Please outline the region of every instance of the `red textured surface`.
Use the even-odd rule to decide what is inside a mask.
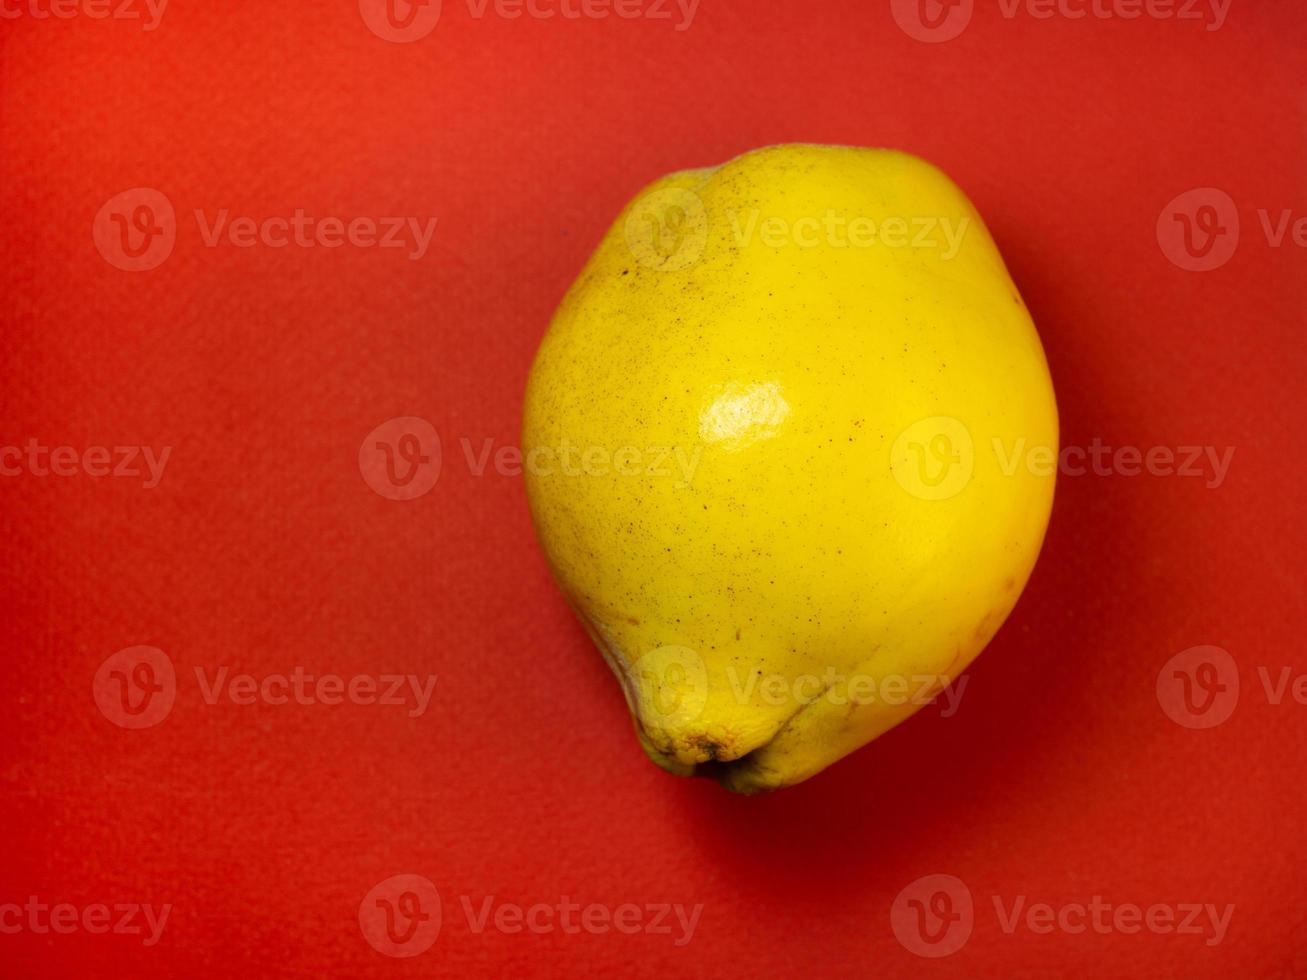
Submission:
[[[1234,3],[1219,31],[1192,20],[1041,17],[983,4],[956,40],[923,44],[898,27],[888,2],[703,2],[686,31],[665,20],[478,18],[451,0],[432,34],[410,44],[380,40],[353,4],[174,4],[150,32],[137,20],[33,17],[26,0],[5,0],[0,28],[0,445],[173,447],[161,480],[20,473],[0,477],[3,685],[0,689],[0,903],[172,904],[158,943],[120,932],[35,932],[26,913],[0,917],[0,974],[29,977],[574,975],[600,969],[633,976],[1287,976],[1307,972],[1303,853],[1307,706],[1268,698],[1257,669],[1302,674],[1302,413],[1304,249],[1268,243],[1257,211],[1307,213],[1307,10],[1297,3]],[[532,536],[519,476],[472,473],[459,440],[514,444],[528,365],[553,307],[622,203],[655,175],[787,140],[907,147],[945,167],[985,214],[1040,328],[1052,366],[1066,445],[1237,447],[1226,479],[1118,475],[1062,478],[1046,546],[1028,591],[971,676],[955,717],[933,708],[797,789],[747,799],[655,771],[637,748],[617,686],[554,590]],[[430,709],[415,718],[398,706],[206,703],[194,671],[438,675]],[[193,213],[290,217],[298,207],[313,215],[439,218],[429,250],[205,245]],[[692,939],[658,933],[474,930],[462,907],[495,903],[703,904]],[[1015,903],[1233,904],[1224,935],[1004,930]],[[401,415],[429,419],[444,444],[440,481],[407,503],[375,494],[359,473],[358,448],[371,429]],[[428,878],[443,898],[443,925],[432,948],[405,960],[377,953],[359,928],[359,905],[378,882],[403,873]],[[113,196],[139,186],[159,190],[176,209],[176,247],[153,271],[124,272],[97,252],[92,223]],[[1242,228],[1238,251],[1213,271],[1184,271],[1158,245],[1158,216],[1182,192],[1209,186],[1231,196]],[[1199,731],[1169,720],[1155,690],[1169,658],[1199,644],[1229,650],[1242,687],[1229,720]],[[144,644],[162,650],[176,669],[175,703],[155,727],[127,729],[97,707],[92,683],[110,654]],[[890,928],[894,900],[928,874],[955,875],[973,895],[973,932],[952,956],[923,959]]]

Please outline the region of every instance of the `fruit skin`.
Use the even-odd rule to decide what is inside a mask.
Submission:
[[[922,706],[921,685],[954,679],[985,646],[1014,606],[1039,553],[1053,498],[1058,433],[1053,387],[1037,332],[988,232],[967,198],[940,170],[898,151],[784,144],[752,151],[719,167],[674,173],[647,187],[618,217],[554,315],[530,373],[523,419],[524,473],[532,517],[555,578],[622,685],[642,745],[653,761],[676,774],[711,774],[733,791],[756,792],[800,782],[881,734]],[[939,224],[931,248],[922,224],[932,217],[966,230],[951,256]],[[852,237],[852,218],[871,218],[883,232],[873,243]],[[842,243],[829,215],[848,220]]]

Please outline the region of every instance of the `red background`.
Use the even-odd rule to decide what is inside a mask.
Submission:
[[[601,968],[636,976],[1287,976],[1307,972],[1303,853],[1307,706],[1269,703],[1256,668],[1301,673],[1303,248],[1266,242],[1256,211],[1307,213],[1307,10],[1295,2],[1234,2],[1220,31],[1173,19],[1041,18],[982,5],[961,37],[935,45],[906,36],[884,2],[703,2],[687,31],[669,21],[476,17],[451,0],[432,35],[407,45],[380,40],[353,4],[175,3],[149,33],[137,21],[0,19],[0,309],[3,321],[0,445],[174,447],[162,481],[24,474],[1,478],[4,685],[0,688],[1,902],[173,904],[157,946],[126,935],[0,933],[0,972],[10,976],[348,976],[569,975]],[[1038,570],[1013,615],[976,666],[956,717],[931,709],[800,787],[754,799],[660,773],[641,756],[617,686],[555,591],[534,540],[519,476],[470,473],[460,441],[514,445],[529,362],[553,308],[618,209],[652,177],[789,140],[905,147],[940,164],[970,193],[996,236],[1043,336],[1058,393],[1064,445],[1237,447],[1225,483],[1152,475],[1063,477]],[[432,707],[416,719],[398,707],[205,704],[193,670],[241,673],[438,674]],[[430,250],[205,247],[192,212],[239,215],[438,216]],[[1004,932],[991,900],[1086,904],[1097,894],[1109,903],[1234,903],[1228,934],[1214,947],[1193,935]],[[703,903],[700,925],[684,948],[665,935],[474,933],[460,906],[502,902]],[[379,955],[360,934],[358,905],[374,884],[402,872],[427,876],[443,895],[444,927],[434,947],[406,961]],[[386,500],[360,478],[358,446],[372,428],[397,415],[429,419],[445,446],[440,482],[413,502]],[[136,186],[159,189],[177,209],[176,249],[152,272],[123,272],[97,253],[91,225],[107,199]],[[157,727],[127,731],[101,713],[91,695],[96,670],[113,652],[144,643],[164,650],[177,668],[176,705]],[[1157,216],[1181,192],[1210,185],[1231,195],[1243,225],[1238,252],[1214,272],[1184,272],[1158,247]],[[976,901],[972,938],[947,959],[918,958],[890,930],[890,904],[910,882],[934,872],[958,876]],[[1229,649],[1242,676],[1240,703],[1226,723],[1195,731],[1167,719],[1154,688],[1170,657],[1202,643]]]

